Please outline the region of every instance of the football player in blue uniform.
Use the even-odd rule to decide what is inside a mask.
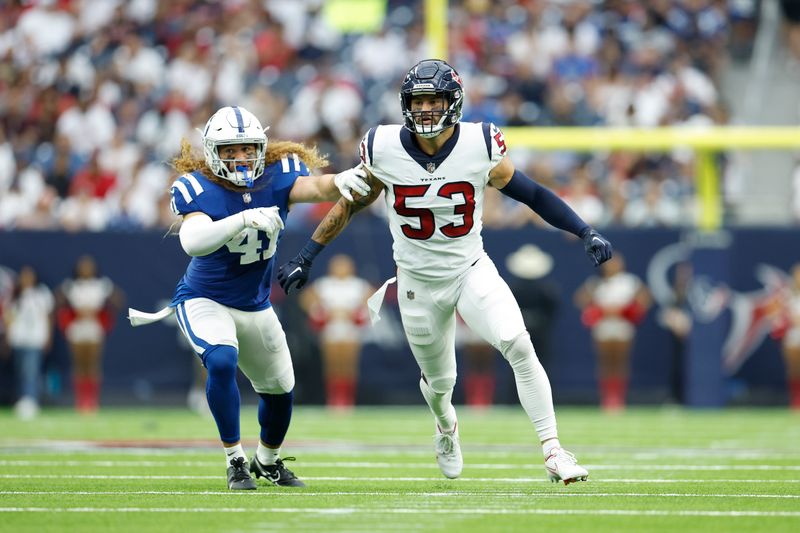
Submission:
[[[184,142],[180,156],[172,162],[181,175],[171,186],[173,211],[183,219],[179,232],[181,246],[192,258],[168,308],[154,314],[129,310],[133,326],[158,320],[175,312],[180,328],[208,370],[206,394],[225,451],[229,489],[236,490],[257,488],[249,472],[280,486],[301,487],[305,485],[284,465],[279,451],[290,424],[295,380],[287,340],[269,299],[276,246],[292,203],[334,201],[342,196],[352,200],[351,190],[363,195],[370,191],[363,179],[353,169],[337,174],[309,176],[309,168],[321,168],[328,164],[315,150],[292,142],[269,142],[257,117],[239,106],[223,107],[209,119],[203,131],[203,158],[194,155],[188,142]],[[259,447],[249,464],[240,440],[240,396],[236,380],[237,367],[243,371],[259,395],[258,420],[261,427]]]

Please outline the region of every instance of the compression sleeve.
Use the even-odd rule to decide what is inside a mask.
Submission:
[[[180,242],[186,253],[192,257],[208,255],[217,250],[244,229],[244,214],[240,212],[214,222],[209,216],[203,213],[199,213],[184,219],[179,232]]]
[[[527,205],[538,214],[547,222],[555,227],[572,233],[581,237],[592,228],[578,216],[566,203],[550,190],[531,179],[519,170],[515,170],[510,181],[499,191],[507,196]]]

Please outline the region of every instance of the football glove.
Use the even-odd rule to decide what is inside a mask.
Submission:
[[[613,252],[611,243],[598,232],[593,229],[589,229],[582,237],[584,244],[585,251],[596,267],[598,266],[611,258]]]
[[[342,197],[352,202],[354,200],[352,194],[353,191],[362,196],[369,195],[370,188],[366,181],[366,172],[362,167],[358,166],[336,174],[334,178],[334,182]]]
[[[254,228],[265,232],[269,235],[275,234],[284,228],[284,224],[280,216],[278,206],[264,208],[253,208],[242,211],[242,215],[245,228]]]
[[[287,295],[294,289],[300,290],[306,283],[309,277],[313,261],[316,256],[325,246],[310,239],[296,257],[279,267],[277,277],[279,284]]]

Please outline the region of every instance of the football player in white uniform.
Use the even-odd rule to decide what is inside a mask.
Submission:
[[[384,189],[393,246],[393,256],[397,265],[398,301],[406,337],[422,372],[420,389],[436,420],[435,448],[440,469],[447,478],[458,478],[463,468],[456,413],[450,399],[457,378],[454,339],[456,309],[467,325],[503,354],[513,368],[520,400],[542,443],[546,468],[551,480],[569,482],[586,479],[589,473],[559,443],[549,380],[537,357],[514,296],[483,249],[481,223],[484,190],[489,185],[532,208],[551,224],[581,237],[595,266],[611,258],[611,244],[582,220],[563,201],[516,169],[507,155],[503,133],[492,124],[460,122],[464,94],[461,79],[452,67],[442,60],[424,60],[410,69],[401,87],[400,96],[404,125],[382,125],[369,130],[360,144],[363,173],[371,185],[370,193],[352,203],[338,202],[325,217],[299,255],[279,269],[278,280],[287,293],[306,284],[314,257],[341,232],[355,213],[376,199]]]

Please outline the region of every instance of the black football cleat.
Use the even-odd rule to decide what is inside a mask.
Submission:
[[[286,487],[306,487],[305,483],[298,479],[294,473],[283,465],[283,460],[279,458],[274,465],[263,465],[254,454],[250,464],[250,470],[255,474],[256,478],[263,477],[268,481],[276,485]],[[283,459],[289,461],[294,461],[295,457],[287,457]]]
[[[258,487],[255,482],[251,477],[245,458],[241,457],[231,458],[230,465],[227,470],[227,474],[228,486],[230,490],[254,490]]]

